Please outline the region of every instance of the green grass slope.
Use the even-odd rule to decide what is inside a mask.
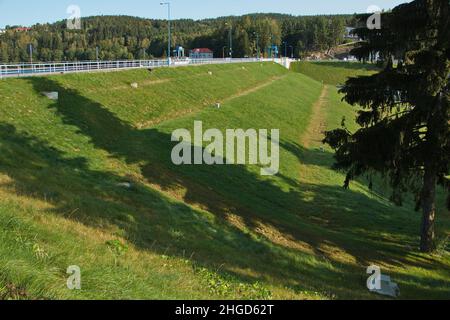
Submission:
[[[376,72],[377,68],[375,65],[363,64],[356,62],[315,62],[302,61],[298,62],[291,63],[291,70],[297,72],[304,74],[311,78],[329,85],[343,85],[349,77],[356,77],[362,75],[367,75]]]
[[[319,150],[320,133],[311,130],[317,124],[331,126],[349,109],[330,107],[340,103],[340,97],[331,89],[324,92],[320,82],[270,63],[224,65],[112,73],[82,74],[43,78],[11,79],[0,83],[0,299],[74,298],[78,299],[101,298],[170,299],[193,298],[304,299],[379,298],[368,293],[365,287],[365,269],[372,263],[380,264],[400,284],[403,298],[447,298],[450,292],[450,258],[445,248],[436,256],[422,255],[416,251],[419,216],[409,207],[395,208],[382,196],[371,193],[361,184],[355,184],[351,191],[341,189],[343,176],[331,170],[332,153]],[[195,120],[202,120],[205,128],[281,129],[281,173],[274,177],[261,177],[258,166],[174,166],[171,162],[171,131],[181,128],[192,129]],[[76,264],[82,269],[82,291],[71,291],[66,288],[66,268]],[[448,212],[443,212],[440,224],[440,235],[449,235]],[[41,91],[59,91],[58,103],[42,96]],[[315,112],[320,94],[324,113]],[[221,110],[211,107],[217,102],[222,102]],[[138,89],[131,89],[132,82],[140,84]],[[123,188],[123,182],[131,183],[131,188]]]

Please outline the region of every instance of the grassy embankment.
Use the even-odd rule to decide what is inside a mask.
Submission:
[[[192,68],[162,69],[150,73],[144,70],[115,73],[83,74],[43,78],[11,79],[0,83],[0,298],[139,298],[280,298],[377,298],[365,290],[365,268],[372,263],[380,264],[400,284],[403,298],[445,298],[449,296],[450,258],[445,249],[433,257],[417,253],[419,215],[409,207],[395,208],[383,197],[372,193],[361,184],[355,183],[349,192],[341,188],[343,176],[331,170],[332,154],[318,150],[321,129],[335,127],[345,114],[351,118],[352,112],[330,86],[318,104],[323,88],[321,83],[303,75],[286,71],[275,64],[205,66]],[[281,132],[281,171],[277,177],[261,177],[257,166],[173,166],[170,160],[172,130],[180,128],[192,129],[194,120],[203,120],[205,128],[279,128]],[[70,291],[65,288],[66,267],[78,264],[82,270],[83,291]],[[440,235],[449,234],[448,212],[441,212]],[[57,91],[61,94],[58,103],[41,96],[41,91]],[[131,82],[139,83],[139,89],[130,89]],[[211,107],[217,102],[222,102],[221,110]],[[123,182],[131,183],[132,189],[122,187]]]
[[[363,64],[356,62],[309,62],[304,61],[300,62],[292,63],[291,69],[296,72],[302,73],[315,80],[330,85],[341,85],[350,77],[356,77],[360,75],[367,75],[376,72],[377,68],[375,65],[369,64]]]

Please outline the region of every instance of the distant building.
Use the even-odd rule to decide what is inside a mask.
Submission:
[[[359,39],[358,35],[357,35],[352,32],[356,29],[352,27],[346,27],[345,34],[345,39],[355,40],[359,40]]]
[[[196,48],[190,51],[190,58],[193,59],[213,59],[213,51],[207,48]]]
[[[341,60],[343,61],[350,62],[354,62],[358,61],[356,57],[351,55],[349,55],[347,56],[342,58]]]
[[[18,27],[14,29],[14,31],[19,32],[26,32],[31,30],[31,28],[25,27]]]
[[[176,58],[181,59],[185,57],[185,49],[181,46],[177,46],[175,50],[174,49],[175,56]]]

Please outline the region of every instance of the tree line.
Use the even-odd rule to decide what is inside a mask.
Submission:
[[[168,25],[167,20],[155,20],[124,16],[96,16],[83,18],[81,30],[68,30],[65,21],[48,24],[36,24],[28,30],[17,30],[18,26],[7,26],[5,32],[0,35],[0,62],[11,62],[30,61],[29,44],[33,47],[33,61],[70,61],[93,60],[137,59],[167,57]],[[230,56],[230,31],[231,29],[232,53],[233,57],[257,56],[259,51],[260,56],[267,56],[272,53],[269,48],[274,45],[278,46],[280,53],[300,57],[310,52],[328,50],[344,41],[345,27],[352,25],[357,17],[352,15],[295,17],[290,15],[275,14],[254,14],[238,17],[225,17],[195,21],[186,19],[172,21],[172,37],[173,50],[177,45],[188,49],[196,47],[206,47],[213,50],[215,57]]]

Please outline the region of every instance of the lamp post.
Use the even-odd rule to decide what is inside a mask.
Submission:
[[[161,2],[160,5],[167,5],[168,7],[168,48],[167,52],[168,56],[168,64],[170,67],[171,53],[171,3],[169,2]]]
[[[271,38],[271,57],[274,61],[277,57],[278,59],[278,47],[275,47],[275,37],[272,33]]]
[[[259,40],[259,34],[256,32],[254,32],[255,37],[256,36],[257,52],[257,59],[260,60],[260,55]]]
[[[226,26],[230,26],[229,33],[229,46],[230,50],[229,53],[229,57],[232,58],[233,56],[233,51],[232,34],[232,24],[230,23],[225,23]]]
[[[96,46],[96,56],[97,66],[97,70],[101,69],[100,68],[99,57],[99,48],[100,47]]]
[[[29,43],[31,44],[28,44],[28,48],[30,60],[30,64],[33,64],[33,44]]]
[[[291,59],[295,58],[294,57],[294,46],[290,45],[289,47],[291,48]]]

